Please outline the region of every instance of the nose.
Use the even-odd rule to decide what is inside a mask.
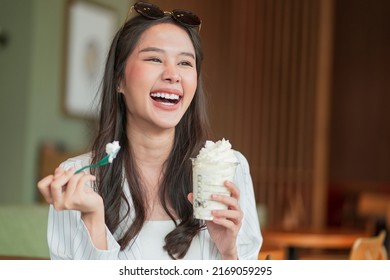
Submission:
[[[170,83],[177,83],[181,81],[181,77],[177,68],[176,69],[176,65],[169,64],[165,66],[164,71],[162,74],[162,80],[166,81]]]

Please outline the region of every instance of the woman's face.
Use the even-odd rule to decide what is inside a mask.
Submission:
[[[174,128],[178,123],[189,106],[194,96],[197,85],[197,73],[194,47],[186,31],[173,24],[167,23],[163,23],[151,27],[144,32],[134,50],[128,58],[126,63],[124,79],[120,82],[120,90],[124,95],[126,100],[129,123],[147,131],[150,129],[163,129]]]

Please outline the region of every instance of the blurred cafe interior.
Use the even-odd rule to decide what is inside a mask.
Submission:
[[[150,0],[166,10],[181,8],[195,11],[202,19],[201,35],[205,54],[203,77],[207,93],[214,140],[225,138],[248,158],[256,197],[258,214],[264,240],[258,259],[388,259],[390,251],[390,63],[390,0],[186,0]],[[84,100],[72,104],[71,86],[72,48],[86,48],[71,31],[73,24],[80,24],[72,12],[81,3],[92,16],[101,15],[96,22],[106,28],[79,27],[86,32],[99,31],[96,48],[86,54],[79,67],[99,75],[99,56],[104,60],[104,47],[114,30],[122,24],[133,1],[125,0],[15,0],[0,0],[0,129],[1,133],[0,220],[0,253],[4,258],[45,259],[49,257],[46,242],[47,207],[36,189],[36,181],[52,172],[59,163],[72,156],[87,151],[93,134],[94,114],[87,111],[93,106]],[[357,247],[369,250],[362,253],[352,253]]]

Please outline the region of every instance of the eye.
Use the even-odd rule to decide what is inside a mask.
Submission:
[[[160,59],[156,57],[152,57],[150,58],[146,58],[145,61],[156,62],[157,63],[161,63],[162,62],[161,59]]]
[[[193,63],[189,61],[183,61],[179,62],[179,65],[193,67]]]

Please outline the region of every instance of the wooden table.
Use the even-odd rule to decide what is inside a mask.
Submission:
[[[284,260],[287,258],[286,254],[286,250],[282,247],[274,245],[266,244],[268,243],[263,243],[263,244],[260,251],[258,255],[258,259],[261,260]]]
[[[301,248],[314,249],[343,249],[350,250],[355,240],[360,237],[365,237],[370,235],[365,231],[343,229],[323,229],[319,230],[313,229],[300,229],[294,230],[272,229],[262,229],[264,244],[283,247],[287,252],[287,259],[298,259],[297,250]]]

